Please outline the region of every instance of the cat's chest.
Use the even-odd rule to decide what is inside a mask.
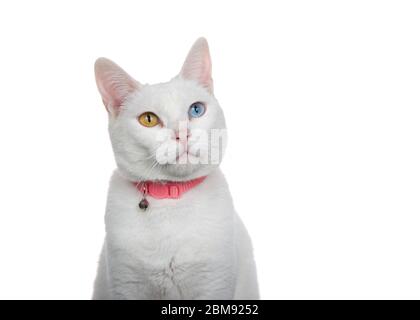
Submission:
[[[226,259],[221,259],[215,264],[215,257],[229,257],[232,249],[233,231],[228,212],[223,217],[217,208],[203,205],[204,200],[199,203],[176,202],[161,206],[152,200],[148,209],[144,212],[134,205],[128,208],[121,205],[120,210],[127,210],[117,218],[107,220],[107,242],[113,254],[111,258],[117,270],[131,270],[132,274],[128,279],[137,283],[139,287],[146,287],[149,294],[157,294],[156,298],[169,297],[178,299],[180,294],[188,294],[175,288],[192,279],[217,269],[222,261],[226,266]],[[198,278],[195,282],[199,282]]]
[[[147,264],[149,259],[152,263],[160,263],[161,259],[165,263],[176,254],[186,261],[201,258],[207,254],[211,254],[209,250],[203,252],[203,248],[217,248],[223,246],[223,242],[227,241],[226,237],[232,236],[232,224],[231,220],[233,213],[230,205],[221,198],[215,200],[205,194],[198,193],[187,196],[181,199],[159,199],[148,198],[149,206],[146,210],[139,209],[138,204],[142,197],[137,194],[131,193],[124,197],[111,195],[108,205],[106,219],[107,236],[115,245],[125,249],[129,254]]]

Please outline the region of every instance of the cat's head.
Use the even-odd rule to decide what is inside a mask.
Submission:
[[[186,59],[179,75],[168,82],[150,85],[144,85],[135,80],[116,64],[106,58],[99,58],[95,64],[95,75],[98,88],[109,115],[109,132],[117,164],[121,172],[132,181],[145,180],[168,180],[173,181],[188,180],[209,174],[221,161],[226,141],[225,121],[223,113],[213,93],[213,84],[211,72],[211,60],[207,42],[203,37],[195,42]]]

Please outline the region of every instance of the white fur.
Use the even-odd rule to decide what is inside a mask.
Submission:
[[[227,184],[217,164],[176,164],[162,165],[155,163],[154,153],[157,148],[171,144],[182,151],[183,144],[170,136],[164,141],[158,141],[157,136],[165,129],[177,130],[179,122],[187,121],[192,134],[187,143],[188,149],[193,149],[194,141],[193,129],[198,128],[207,131],[226,128],[223,113],[213,94],[210,57],[207,42],[200,38],[192,48],[179,76],[166,83],[142,86],[111,61],[101,58],[95,65],[96,79],[104,102],[109,112],[109,130],[118,168],[113,174],[110,184],[105,218],[106,236],[100,258],[93,299],[257,299],[259,295],[251,242],[246,230],[235,211]],[[184,194],[180,199],[165,199],[159,200],[148,197],[151,206],[144,213],[138,206],[141,196],[132,181],[153,180],[186,181],[204,175],[208,176],[202,183]],[[153,111],[162,120],[162,126],[147,128],[140,125],[136,118],[145,111]],[[206,113],[200,118],[188,119],[188,107],[197,100],[207,105]]]

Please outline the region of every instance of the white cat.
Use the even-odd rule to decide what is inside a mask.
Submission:
[[[168,82],[144,86],[132,78],[116,64],[102,57],[96,61],[95,70],[97,85],[109,115],[109,132],[118,168],[111,177],[105,218],[106,236],[101,255],[93,295],[93,299],[259,299],[259,294],[251,241],[245,228],[234,209],[228,186],[219,168],[218,163],[188,160],[202,160],[203,156],[196,151],[199,143],[194,133],[225,129],[224,115],[213,93],[210,55],[207,41],[200,37],[193,46],[179,75]],[[157,159],[157,151],[166,150],[176,150],[174,154],[167,153],[168,163],[160,163]],[[172,185],[175,195],[169,193],[159,198],[151,191],[155,187],[160,191]]]

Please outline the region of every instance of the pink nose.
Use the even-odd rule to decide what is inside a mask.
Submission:
[[[188,137],[189,139],[191,135],[188,129],[188,131],[182,131],[176,130],[175,133],[175,138],[177,141],[182,140],[180,141],[184,140],[188,140]]]

